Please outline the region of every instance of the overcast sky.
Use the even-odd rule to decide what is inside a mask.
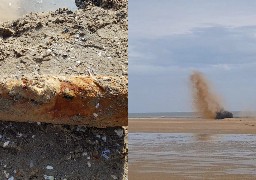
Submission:
[[[211,82],[213,89],[222,99],[225,107],[229,110],[244,110],[249,111],[256,110],[256,0],[188,0],[129,0],[129,112],[174,112],[193,111],[192,107],[191,96],[189,85],[189,76],[193,70],[198,70],[204,73]]]

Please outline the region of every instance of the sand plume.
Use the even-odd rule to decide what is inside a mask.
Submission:
[[[11,20],[13,20],[19,17],[18,9],[19,9],[20,4],[20,0],[1,0],[0,7],[0,23]]]
[[[197,112],[199,112],[201,116],[205,118],[209,118],[214,119],[216,115],[216,112],[218,112],[222,110],[223,109],[222,106],[217,97],[211,90],[208,82],[204,76],[201,72],[195,71],[195,73],[194,71],[190,77],[190,80],[192,85],[193,101],[194,108],[195,108]]]

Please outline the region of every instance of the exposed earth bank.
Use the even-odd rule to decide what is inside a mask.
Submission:
[[[59,9],[54,12],[32,13],[11,22],[6,22],[0,25],[0,77],[7,77],[11,79],[20,81],[25,77],[32,78],[44,76],[62,76],[66,77],[77,76],[89,77],[98,81],[97,77],[106,76],[114,77],[118,82],[126,82],[122,87],[128,91],[128,58],[127,54],[128,36],[127,1],[120,1],[125,3],[121,6],[107,7],[92,3],[87,4],[83,8],[73,12],[67,9]],[[66,179],[70,180],[89,179],[127,179],[127,128],[119,126],[101,129],[92,127],[48,124],[40,123],[27,123],[6,122],[1,118],[0,151],[1,156],[0,167],[0,177],[19,179]],[[127,107],[127,101],[120,105]]]

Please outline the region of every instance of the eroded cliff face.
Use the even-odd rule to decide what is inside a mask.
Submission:
[[[0,177],[20,179],[127,179],[128,168],[127,145],[127,127],[123,127],[128,124],[127,111],[128,87],[128,57],[127,53],[128,41],[128,25],[127,6],[118,8],[106,8],[90,3],[84,8],[73,12],[67,9],[59,9],[53,12],[31,13],[19,19],[1,24],[0,29],[0,128],[0,152],[1,156]]]
[[[96,77],[84,76],[69,77],[61,76],[40,76],[38,77],[24,77],[20,79],[12,79],[8,78],[1,81],[0,88],[0,117],[5,120],[12,121],[24,121],[45,122],[59,124],[66,124],[85,125],[97,127],[126,126],[128,125],[127,120],[128,113],[127,78],[118,78],[106,76],[94,76]]]
[[[119,6],[110,0],[109,2],[114,3],[113,8],[105,9],[100,6],[96,6],[92,3],[87,5],[85,9],[81,9],[74,12],[67,9],[60,9],[54,12],[44,13],[32,13],[24,17],[17,20],[5,23],[0,26],[0,68],[0,77],[7,77],[8,81],[1,81],[2,87],[8,87],[5,92],[9,95],[15,92],[20,96],[12,95],[15,99],[13,103],[9,96],[0,94],[0,96],[7,104],[0,108],[0,117],[5,120],[20,121],[37,121],[57,123],[82,124],[99,127],[116,126],[128,125],[127,111],[128,95],[128,57],[127,53],[128,41],[127,29],[128,31],[127,11],[126,6]],[[33,86],[38,83],[46,83],[42,85],[48,87],[47,94],[39,94],[45,90]],[[63,93],[65,90],[74,92],[74,98],[65,99]],[[50,97],[49,102],[37,102],[36,99],[44,99]],[[107,88],[112,89],[116,89],[115,94],[109,94],[111,93],[103,88]],[[61,79],[60,76],[70,80],[69,84]],[[97,100],[101,102],[99,108],[95,108]],[[105,83],[102,89],[97,81]],[[11,90],[15,88],[18,92]],[[26,99],[27,96],[33,100]],[[91,95],[88,95],[89,88]],[[120,89],[113,86],[118,86]],[[28,86],[24,85],[26,82]]]

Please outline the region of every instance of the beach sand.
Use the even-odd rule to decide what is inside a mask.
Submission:
[[[196,118],[129,118],[129,133],[135,132],[168,133],[206,133],[213,134],[211,133],[224,134],[256,134],[256,118],[238,118],[219,120],[204,119]]]
[[[219,120],[214,120],[195,118],[133,118],[129,120],[129,178],[134,180],[138,179],[142,180],[173,179],[229,179],[256,179],[256,172],[255,174],[256,164],[252,162],[256,157],[255,143],[256,129],[256,118],[238,118]],[[253,140],[245,139],[252,136]],[[145,141],[141,140],[145,137]],[[164,138],[169,139],[164,141]]]

